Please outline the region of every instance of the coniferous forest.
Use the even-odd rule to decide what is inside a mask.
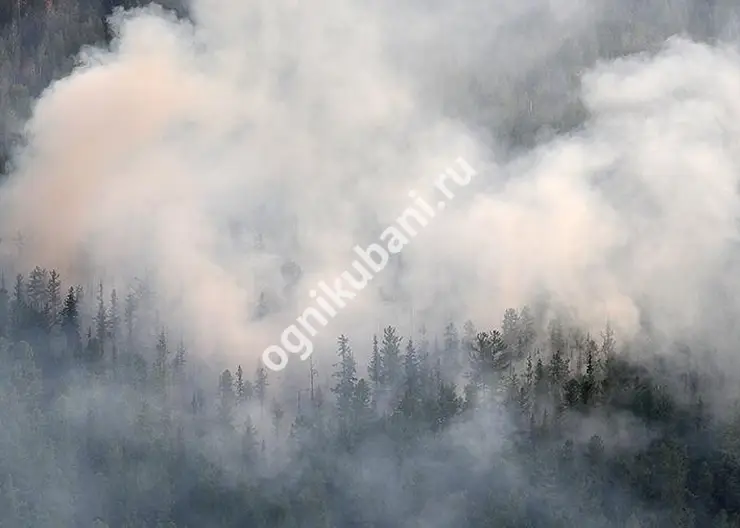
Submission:
[[[608,327],[598,336],[585,335],[553,318],[545,335],[535,331],[538,313],[528,307],[506,310],[500,327],[488,330],[452,323],[432,335],[402,336],[390,325],[370,342],[356,342],[346,335],[337,339],[334,364],[323,373],[312,367],[305,385],[292,393],[271,384],[271,373],[262,367],[246,371],[240,364],[206,379],[185,345],[162,329],[146,343],[139,338],[152,330],[139,327],[138,314],[153,297],[145,292],[88,291],[76,285],[63,289],[60,275],[37,267],[0,290],[0,326],[2,334],[2,520],[4,526],[344,526],[736,526],[740,518],[740,456],[738,419],[712,417],[702,398],[704,379],[689,365],[662,361],[648,367],[630,363]],[[366,369],[359,367],[354,355],[359,348],[371,358]]]
[[[160,288],[183,254],[163,265],[162,274],[129,281],[110,281],[102,270],[82,266],[68,277],[41,258],[29,265],[22,232],[0,243],[0,528],[483,528],[740,527],[740,393],[732,355],[737,311],[732,312],[733,289],[685,297],[644,308],[637,331],[622,338],[608,319],[596,330],[568,311],[569,298],[536,297],[498,313],[493,297],[485,320],[499,322],[486,326],[451,308],[456,317],[419,319],[405,331],[385,303],[375,307],[385,322],[369,335],[363,331],[336,336],[335,347],[318,346],[309,360],[290,362],[291,379],[269,370],[258,360],[261,350],[211,353],[192,343],[181,325],[170,326]],[[620,57],[653,52],[675,34],[702,43],[715,43],[739,9],[731,2],[706,0],[615,4],[605,0],[600,18],[578,38],[559,37],[570,69],[541,73],[539,64],[518,78],[511,70],[506,81],[464,77],[464,65],[449,66],[455,80],[432,94],[460,121],[486,130],[506,151],[518,153],[584,126],[587,114],[600,110],[569,97],[577,70]],[[0,160],[5,180],[24,168],[37,130],[23,128],[48,87],[77,68],[79,51],[113,41],[108,16],[120,9],[135,9],[149,2],[104,0],[10,0],[0,3]],[[693,303],[712,327],[697,323],[696,334],[668,335],[659,324]],[[185,20],[193,3],[200,12],[228,8],[229,1],[162,2]],[[280,308],[263,294],[254,300],[257,320]],[[573,273],[584,281],[567,292],[592,292],[588,265]],[[518,29],[550,3],[528,0],[533,8],[511,25]],[[178,282],[178,296],[206,289],[187,278]],[[536,266],[549,266],[541,244],[526,254]],[[299,278],[301,266],[286,258],[280,271]],[[577,240],[576,245],[598,253],[600,240]],[[507,86],[501,101],[485,83]],[[683,277],[664,288],[670,293],[685,286]],[[605,258],[605,268],[623,257],[616,251]],[[103,194],[90,194],[81,203],[92,206]],[[401,299],[401,278],[388,289]],[[675,126],[701,126],[697,122],[671,121]],[[722,208],[720,199],[708,202],[707,209]],[[628,191],[614,199],[637,200]],[[522,261],[514,266],[524,274],[529,267]],[[464,103],[456,99],[457,89],[467,94]],[[54,212],[49,223],[66,221]],[[730,277],[737,268],[719,266]],[[453,302],[442,294],[433,303]],[[662,309],[669,317],[650,319]],[[471,275],[452,282],[476,281]]]

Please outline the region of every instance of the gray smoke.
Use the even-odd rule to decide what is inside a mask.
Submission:
[[[313,300],[307,294],[321,280],[330,281],[352,266],[354,245],[368,246],[411,203],[410,189],[428,196],[439,173],[461,156],[480,174],[317,338],[331,339],[344,330],[367,335],[390,317],[408,329],[421,317],[431,322],[471,318],[481,327],[497,324],[504,308],[525,304],[544,291],[587,327],[597,330],[608,320],[627,337],[649,316],[653,329],[678,335],[719,324],[709,306],[737,315],[737,281],[725,271],[734,258],[737,172],[738,106],[735,95],[740,77],[731,7],[688,1],[633,3],[528,0],[501,4],[432,2],[380,3],[327,0],[319,6],[284,0],[265,2],[194,0],[188,22],[155,7],[117,13],[112,20],[117,36],[110,49],[86,48],[74,73],[52,85],[38,101],[26,129],[28,142],[2,195],[4,228],[24,233],[28,261],[57,267],[71,277],[91,271],[119,285],[147,272],[160,295],[161,312],[208,353],[213,342],[229,362],[255,360]],[[256,321],[253,315],[261,293],[270,303],[269,315]],[[297,285],[281,268],[295,262],[301,271]]]

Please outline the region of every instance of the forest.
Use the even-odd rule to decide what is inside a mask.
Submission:
[[[346,2],[368,19],[327,0],[326,12],[280,0],[277,7],[300,12],[281,25],[278,11],[224,0],[159,2],[175,14],[145,13],[128,26],[112,19],[149,2],[105,0],[15,0],[0,3],[0,352],[0,528],[661,528],[740,527],[740,395],[737,372],[737,221],[737,132],[740,60],[709,45],[730,34],[737,41],[737,8],[732,2],[703,0],[593,2],[602,10],[582,24],[579,1],[507,3],[499,20],[483,2],[471,2],[471,11],[439,2],[410,2],[402,8]],[[452,216],[450,232],[436,232],[420,254],[404,253],[386,273],[382,302],[372,303],[329,345],[317,346],[310,360],[290,362],[287,376],[264,368],[257,349],[224,349],[291,304],[304,272],[365,228],[367,209],[382,204],[400,176],[388,176],[378,191],[349,178],[382,173],[382,162],[334,164],[335,159],[377,157],[392,167],[420,166],[457,133],[457,125],[508,155],[506,169],[530,178],[499,202],[483,202],[482,209],[509,211],[474,225]],[[166,94],[154,104],[139,93],[140,69],[82,93],[72,112],[49,112],[96,72],[150,55],[166,73],[143,85]],[[260,68],[281,80],[271,85],[238,60],[255,19],[273,21],[290,45],[271,48]],[[242,157],[242,118],[280,146],[256,139],[254,150],[275,154],[250,177],[266,186],[230,186],[229,177],[260,157]],[[194,74],[190,23],[203,25],[213,85]],[[437,13],[471,30],[459,48],[423,47],[443,34]],[[245,263],[260,269],[244,316],[239,282],[228,273]],[[337,63],[361,64],[354,76],[325,67],[323,46],[295,46],[291,31],[328,48]],[[440,125],[421,140],[408,139],[391,126],[400,119]],[[162,107],[176,115],[152,133],[129,117],[138,110],[156,116]],[[582,165],[599,174],[585,184],[555,184],[540,173],[578,174]],[[251,96],[249,120],[237,102],[246,79],[279,94]],[[229,232],[247,232],[248,243],[205,236],[191,243],[181,232]],[[95,109],[108,108],[106,88],[115,102],[144,99],[142,106],[122,104],[96,122]],[[423,307],[409,327],[398,315],[410,298]],[[227,130],[221,135],[176,136],[170,122],[184,129]],[[196,157],[214,136],[224,162]],[[107,185],[89,192],[85,178],[66,182],[88,170]],[[571,96],[583,70],[596,68],[580,98]],[[120,144],[123,154],[107,165],[90,163]],[[182,176],[158,186],[150,166]],[[617,331],[632,307],[639,316],[632,332]],[[320,209],[339,215],[341,228],[326,227]],[[375,49],[380,33],[400,66]],[[377,104],[376,94],[400,95],[398,106]],[[347,21],[369,20],[361,31],[341,32]],[[515,43],[503,50],[487,24]],[[317,142],[292,147],[289,140],[306,136]],[[141,174],[155,198],[135,186]],[[92,51],[120,46],[101,60]],[[281,191],[289,215],[273,204]],[[91,92],[105,102],[89,110]],[[319,201],[319,208],[303,204],[304,195]],[[322,193],[346,201],[330,205]],[[355,91],[368,98],[355,105]]]
[[[119,297],[117,292],[71,286],[64,292],[59,274],[38,267],[0,290],[2,425],[0,456],[3,478],[0,496],[3,526],[238,526],[273,527],[368,526],[736,526],[740,520],[740,420],[714,418],[703,399],[705,378],[689,366],[660,361],[650,367],[630,363],[608,326],[599,336],[590,336],[554,318],[545,334],[537,333],[541,313],[528,307],[506,310],[500,328],[477,331],[472,323],[447,325],[433,341],[423,328],[418,336],[402,336],[389,325],[368,344],[339,336],[332,366],[320,374],[312,363],[305,385],[288,391],[274,385],[264,365],[246,372],[240,364],[210,377],[182,342],[162,328],[146,343],[140,338],[152,332],[140,320],[154,296],[144,288]],[[359,368],[354,350],[369,351],[368,369]]]
[[[321,377],[313,366],[304,386],[291,393],[271,384],[270,373],[262,366],[247,372],[239,364],[210,379],[192,379],[204,371],[189,355],[186,345],[162,328],[149,344],[138,339],[149,331],[139,327],[138,315],[153,298],[144,290],[125,294],[70,287],[64,293],[58,273],[37,268],[0,290],[0,327],[2,334],[2,519],[5,526],[624,526],[736,526],[740,517],[740,453],[738,420],[714,420],[702,400],[702,378],[696,371],[661,362],[648,369],[625,360],[608,326],[600,336],[590,336],[553,319],[546,335],[538,335],[536,309],[506,310],[500,328],[478,332],[470,321],[461,327],[451,322],[431,343],[426,333],[406,338],[389,325],[370,343],[353,343],[347,335],[338,337],[333,366]],[[353,353],[357,347],[369,351],[369,366],[361,370]],[[460,372],[465,381],[458,385],[451,374]],[[474,440],[484,452],[469,451]]]

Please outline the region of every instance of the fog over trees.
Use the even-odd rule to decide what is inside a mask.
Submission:
[[[0,9],[0,528],[213,528],[740,527],[740,261],[738,219],[740,215],[740,4],[732,0],[407,0],[402,2],[254,0],[8,0]],[[462,157],[478,173],[412,240],[312,337],[313,354],[302,362],[300,352],[278,373],[265,367],[261,354],[312,304],[317,285],[351,269],[355,246],[366,247],[420,195],[435,205],[437,175]]]

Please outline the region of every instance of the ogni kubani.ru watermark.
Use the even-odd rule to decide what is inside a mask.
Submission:
[[[284,329],[280,338],[280,345],[272,345],[263,350],[262,359],[266,366],[275,372],[285,368],[289,360],[288,352],[300,355],[301,360],[306,360],[313,352],[313,344],[310,338],[318,335],[317,326],[324,327],[338,314],[337,310],[347,307],[346,302],[355,298],[356,293],[364,289],[374,276],[385,268],[391,255],[399,253],[410,240],[418,234],[417,229],[411,226],[409,221],[412,217],[420,227],[426,227],[431,219],[446,207],[446,201],[451,199],[456,195],[448,188],[451,181],[459,187],[467,186],[477,173],[462,157],[455,161],[462,168],[463,174],[452,168],[447,168],[436,180],[435,187],[444,197],[434,207],[425,201],[414,191],[409,192],[409,197],[413,199],[416,207],[407,207],[396,220],[396,224],[386,228],[379,237],[381,244],[373,243],[363,250],[359,245],[353,248],[359,259],[352,262],[352,266],[361,277],[357,280],[350,271],[346,271],[334,280],[332,288],[324,281],[319,282],[317,288],[309,292],[310,297],[316,301],[316,306],[307,307],[293,324]]]

